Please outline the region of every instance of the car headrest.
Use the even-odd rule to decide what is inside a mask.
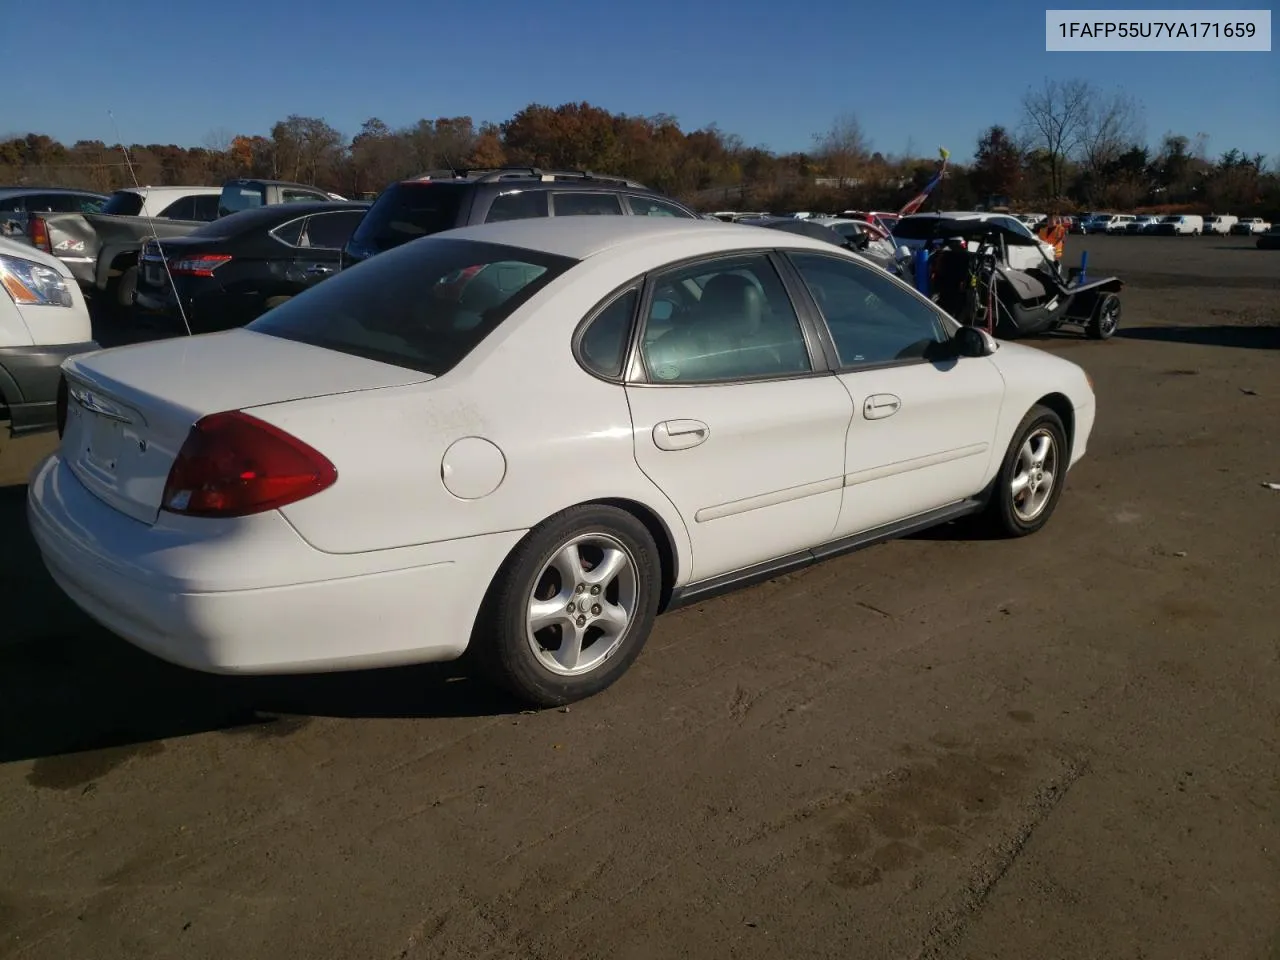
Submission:
[[[736,274],[721,274],[712,278],[703,289],[699,311],[708,321],[746,331],[754,330],[760,324],[763,313],[763,298],[759,289],[749,278]]]

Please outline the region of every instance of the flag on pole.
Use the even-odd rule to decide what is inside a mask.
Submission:
[[[942,161],[936,176],[925,186],[923,190],[909,201],[898,213],[901,218],[917,212],[927,199],[930,194],[942,180],[945,174],[949,159],[949,150],[939,147],[939,154]]]

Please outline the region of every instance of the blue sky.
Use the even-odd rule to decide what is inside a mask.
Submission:
[[[927,155],[943,144],[960,160],[969,158],[981,129],[992,123],[1016,124],[1022,92],[1047,77],[1086,78],[1105,90],[1123,88],[1144,103],[1147,137],[1154,145],[1165,131],[1208,134],[1211,155],[1235,147],[1280,161],[1280,60],[1277,53],[1045,53],[1044,5],[1018,0],[969,4],[872,0],[736,0],[735,4],[669,0],[626,4],[496,0],[481,5],[395,0],[311,0],[289,3],[225,0],[213,5],[139,0],[109,8],[99,0],[57,0],[55,42],[7,73],[2,135],[35,130],[63,140],[118,139],[109,112],[113,112],[123,141],[200,145],[214,129],[266,134],[274,121],[292,113],[323,117],[350,136],[369,115],[399,127],[425,117],[465,115],[500,122],[530,102],[588,101],[618,113],[673,113],[687,130],[714,123],[749,142],[781,151],[803,150],[843,112],[855,114],[877,150]],[[1248,6],[1200,0],[1198,9]]]

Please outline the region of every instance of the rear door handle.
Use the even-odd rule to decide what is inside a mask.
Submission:
[[[654,445],[663,450],[674,451],[692,448],[706,441],[709,437],[709,426],[701,421],[686,419],[680,419],[661,422],[655,425],[652,432]]]
[[[312,264],[306,268],[306,273],[310,275],[327,275],[334,272],[334,267],[326,264]]]
[[[896,413],[901,408],[902,402],[897,396],[889,394],[876,394],[868,397],[864,402],[863,412],[866,419],[880,419],[888,417]]]

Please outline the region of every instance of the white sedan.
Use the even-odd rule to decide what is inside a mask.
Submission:
[[[67,361],[62,444],[32,474],[28,520],[52,576],[80,607],[117,634],[175,664],[215,673],[307,672],[447,660],[469,651],[485,672],[530,702],[550,706],[590,695],[612,684],[638,656],[660,611],[891,537],[974,514],[1010,537],[1039,531],[1056,507],[1068,471],[1084,454],[1096,413],[1091,381],[1074,363],[958,325],[912,289],[855,255],[818,240],[747,226],[639,218],[583,217],[517,221],[457,229],[386,252],[313,288],[240,330],[117,348]]]

